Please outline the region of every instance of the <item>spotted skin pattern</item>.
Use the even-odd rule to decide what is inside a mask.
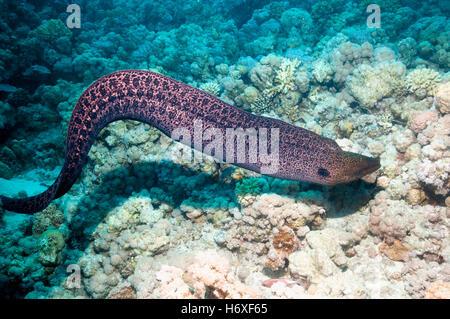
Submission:
[[[147,123],[161,130],[166,135],[171,136],[174,130],[181,127],[186,128],[194,136],[194,121],[201,120],[202,130],[217,128],[225,138],[227,129],[267,129],[268,133],[267,144],[270,153],[271,147],[270,129],[279,129],[279,171],[266,175],[287,179],[320,184],[330,186],[355,180],[380,168],[379,160],[352,153],[342,151],[334,141],[304,129],[296,127],[279,120],[255,115],[228,104],[209,94],[163,75],[143,70],[124,70],[109,74],[99,79],[83,92],[76,104],[69,122],[66,143],[65,161],[57,180],[44,192],[35,196],[24,198],[11,198],[0,195],[1,206],[5,209],[14,212],[31,214],[46,208],[52,200],[63,196],[71,187],[79,176],[87,160],[88,153],[96,136],[107,124],[118,120],[131,119]],[[243,163],[238,163],[236,153],[229,157],[231,163],[261,173],[261,167],[268,164],[260,161],[252,162],[248,158],[249,143],[246,139],[244,146],[248,153]],[[210,141],[206,140],[200,145],[193,146],[201,151]],[[227,159],[227,148],[223,146],[223,158]]]

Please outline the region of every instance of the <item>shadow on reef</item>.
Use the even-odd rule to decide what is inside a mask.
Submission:
[[[70,231],[69,246],[82,252],[87,246],[97,226],[111,210],[123,204],[130,196],[143,190],[148,190],[152,200],[156,205],[155,209],[162,203],[166,203],[175,208],[179,206],[183,200],[197,196],[194,191],[216,184],[216,191],[220,192],[220,196],[226,196],[232,201],[237,201],[235,189],[237,183],[232,179],[223,179],[224,176],[212,175],[185,167],[168,161],[150,162],[131,165],[127,167],[120,167],[106,174],[94,191],[88,193],[77,203],[75,213],[69,224]],[[274,186],[259,194],[272,193],[297,199],[299,193],[322,193],[325,203],[317,203],[328,208],[327,218],[336,218],[351,214],[357,211],[369,201],[378,190],[374,185],[361,181],[357,181],[347,184],[330,187],[291,181],[284,181],[298,186],[292,191],[287,191]],[[277,181],[283,183],[280,179],[264,176],[259,179],[266,179],[270,185],[275,185]],[[200,199],[194,202],[200,208],[207,208],[208,203],[204,202]]]
[[[127,167],[120,167],[109,172],[101,178],[101,182],[92,192],[88,192],[77,204],[75,215],[70,222],[71,240],[73,247],[83,250],[90,239],[91,234],[106,215],[113,209],[124,203],[130,196],[143,190],[148,190],[152,199],[158,206],[164,202],[176,208],[182,201],[190,196],[193,190],[202,186],[210,185],[218,182],[218,178],[205,173],[196,171],[168,161],[152,162],[133,164]],[[223,190],[232,196],[233,188],[231,184],[223,183]]]

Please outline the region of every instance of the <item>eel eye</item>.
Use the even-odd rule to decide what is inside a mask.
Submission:
[[[317,172],[318,174],[319,175],[323,177],[329,177],[330,175],[329,171],[327,169],[323,168],[319,168]]]

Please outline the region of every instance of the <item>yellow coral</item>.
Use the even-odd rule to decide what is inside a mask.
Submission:
[[[406,87],[410,93],[416,94],[415,95],[420,98],[424,98],[426,95],[431,96],[433,91],[437,85],[440,81],[440,77],[439,73],[431,69],[425,68],[419,68],[421,69],[416,69],[412,71],[407,75],[405,83]]]
[[[290,91],[296,88],[294,80],[294,74],[296,70],[299,66],[301,62],[297,59],[292,59],[282,58],[280,66],[276,73],[274,81],[276,85],[266,89],[264,93],[268,95],[273,94],[286,94]]]
[[[201,90],[212,95],[217,96],[219,95],[220,91],[220,86],[217,82],[213,81],[202,84],[199,88]]]

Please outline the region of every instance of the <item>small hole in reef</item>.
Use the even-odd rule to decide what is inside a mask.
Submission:
[[[318,174],[323,177],[328,177],[330,174],[328,170],[324,168],[319,168],[318,170]]]

